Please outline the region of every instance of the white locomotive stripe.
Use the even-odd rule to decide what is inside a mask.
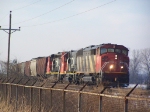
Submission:
[[[82,63],[82,57],[78,57],[80,58],[79,64],[80,62],[80,70],[82,73],[82,66],[83,68]]]
[[[94,73],[95,71],[95,56],[93,54],[90,59],[91,65],[90,63],[91,67],[91,72]]]
[[[85,71],[84,70],[83,61],[83,55],[81,58],[81,72]]]
[[[77,57],[77,71],[80,71],[80,68],[79,57]]]
[[[89,56],[90,68],[90,72],[92,73],[94,68],[93,67],[93,60],[92,62],[93,55]]]
[[[85,63],[86,61],[85,72],[89,73],[88,72],[88,68],[89,70],[88,65],[88,56],[86,56],[86,60]]]

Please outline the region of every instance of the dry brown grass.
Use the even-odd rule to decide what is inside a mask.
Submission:
[[[25,92],[23,94],[23,87],[18,87],[18,98],[16,101],[16,88],[15,86],[11,88],[11,92],[10,90],[10,86],[7,86],[8,91],[6,92],[5,90],[6,86],[4,85],[0,85],[0,112],[17,112],[29,112],[40,112],[62,112],[63,110],[63,92],[61,91],[53,90],[52,93],[52,104],[50,108],[50,103],[51,99],[50,97],[51,91],[49,90],[41,90],[41,95],[39,98],[39,89],[33,89],[32,94],[32,99],[30,94],[31,90],[30,88],[25,88]],[[99,96],[90,95],[86,94],[82,94],[81,97],[81,106],[80,110],[83,112],[98,112],[99,110]],[[124,110],[124,99],[120,99],[104,97],[102,99],[102,111],[105,112],[123,112]],[[135,100],[129,100],[128,105],[128,111],[131,112],[150,112],[150,101],[145,100],[141,101]],[[78,93],[66,92],[65,101],[65,108],[66,112],[77,112],[78,110]],[[106,89],[105,94],[113,95],[118,96],[124,96],[132,89],[116,88],[109,88],[111,89]],[[143,97],[148,99],[150,95],[150,91],[141,89],[137,89],[136,88],[130,96],[131,97],[135,97],[139,98]],[[100,87],[91,86],[87,86],[82,90],[85,91],[89,91],[95,93],[100,93],[100,91],[104,88]],[[44,80],[32,78],[30,78],[31,80],[25,85],[33,85],[36,79],[38,81],[34,84],[37,86],[41,86]],[[67,89],[74,90],[78,90],[84,85],[76,86],[70,85]],[[43,86],[49,87],[53,85],[55,83],[50,83],[50,81],[46,81],[48,82]],[[63,88],[68,84],[61,85],[58,84],[58,85],[54,87],[58,88]],[[26,78],[20,82],[20,84],[24,84],[26,82]],[[6,101],[6,93],[8,94],[7,99]],[[9,97],[10,92],[11,94],[11,100]],[[19,80],[15,80],[16,83]],[[10,82],[12,81],[11,79]]]

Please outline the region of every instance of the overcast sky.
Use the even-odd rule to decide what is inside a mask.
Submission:
[[[96,45],[104,43],[110,43],[123,45],[127,47],[131,50],[138,49],[150,48],[150,0],[0,0],[0,24],[1,28],[9,28],[9,14],[12,10],[12,28],[18,29],[18,27],[21,27],[21,31],[15,31],[11,36],[10,60],[16,58],[21,62],[25,61],[41,56],[48,56],[54,53],[62,51],[74,50],[85,47],[91,45]],[[7,61],[8,34],[0,29],[0,60]]]

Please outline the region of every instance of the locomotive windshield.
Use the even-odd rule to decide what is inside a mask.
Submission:
[[[117,53],[121,53],[121,50],[119,49],[115,49],[116,54]]]
[[[114,52],[114,49],[112,48],[108,48],[108,52]]]
[[[107,52],[107,49],[105,48],[101,48],[101,54],[103,54]]]
[[[101,54],[103,54],[109,52],[121,53],[127,56],[128,55],[128,51],[126,50],[117,49],[111,48],[105,49],[107,48],[101,48]]]
[[[128,54],[127,50],[122,50],[122,53],[126,55]]]

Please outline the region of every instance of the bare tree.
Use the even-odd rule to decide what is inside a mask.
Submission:
[[[147,74],[148,78],[147,80],[148,88],[150,88],[150,48],[145,48],[147,49],[143,49],[141,52],[142,64],[142,65],[144,72]]]
[[[7,73],[6,64],[5,62],[1,61],[0,62],[0,74],[3,75]]]
[[[130,82],[133,83],[137,83],[138,81],[138,76],[140,72],[141,68],[141,58],[140,51],[138,50],[133,50],[132,53],[132,55],[130,59],[130,67],[129,65],[130,69],[129,67],[130,73]]]
[[[150,48],[146,48],[148,49],[144,49],[141,51],[142,65],[144,70],[149,77],[150,75]]]
[[[9,71],[8,71],[11,77],[14,76],[19,76],[21,74],[21,70],[19,69],[21,69],[18,63],[17,62],[16,58],[15,60],[11,61],[10,62],[9,67]],[[5,75],[6,77],[7,71],[7,62],[1,61],[0,62],[0,73],[1,75]]]

